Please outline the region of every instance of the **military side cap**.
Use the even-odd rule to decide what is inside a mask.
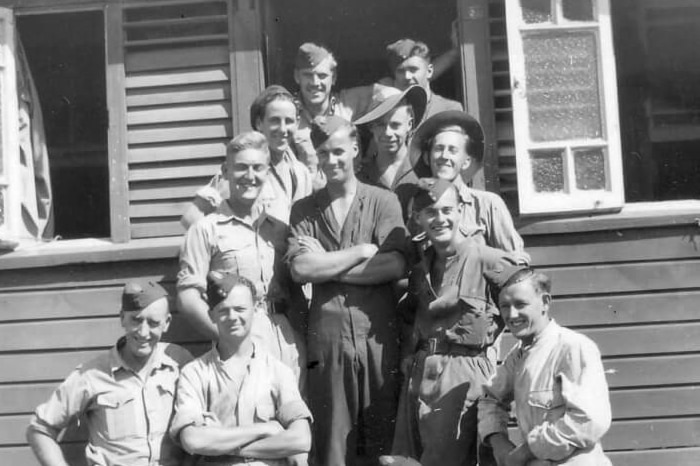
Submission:
[[[425,43],[413,40],[408,38],[404,38],[386,46],[387,58],[389,67],[392,72],[399,65],[408,58],[412,56],[420,56],[428,61],[430,52],[428,47]]]
[[[250,119],[251,127],[255,128],[256,124],[259,119],[262,119],[265,113],[266,106],[271,102],[282,96],[290,101],[294,100],[293,95],[284,87],[280,85],[270,85],[261,92],[253,101],[250,108]]]
[[[298,50],[295,61],[295,69],[299,70],[304,69],[314,68],[325,59],[331,55],[329,51],[324,47],[311,42],[308,42],[301,45]]]
[[[208,273],[207,278],[207,301],[210,307],[214,307],[226,299],[231,290],[239,280],[237,276],[227,273],[222,273],[213,271]]]
[[[339,116],[332,115],[330,116],[321,116],[316,118],[312,121],[310,133],[311,141],[315,149],[322,144],[334,133],[341,129],[353,130],[353,126],[351,122]]]
[[[437,178],[421,178],[416,185],[415,192],[409,206],[412,212],[419,212],[425,208],[437,202],[448,189],[455,189],[454,185],[449,181]]]
[[[534,270],[526,265],[499,264],[494,268],[485,272],[484,276],[489,286],[489,289],[494,302],[498,302],[498,296],[503,289],[509,286],[522,281],[530,277],[534,274]]]
[[[428,100],[426,91],[421,86],[413,85],[402,91],[390,86],[376,85],[368,111],[354,122],[357,125],[367,124],[377,120],[396,108],[404,99],[413,109],[414,117],[413,128],[417,127],[420,123],[426,110]]]
[[[128,312],[131,311],[139,311],[144,309],[154,302],[160,299],[168,296],[167,291],[160,285],[151,281],[133,281],[127,283],[124,287],[122,295],[122,311]]]

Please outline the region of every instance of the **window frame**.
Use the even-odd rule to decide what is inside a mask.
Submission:
[[[19,141],[19,118],[16,71],[15,34],[14,15],[12,9],[0,6],[0,141],[0,157],[2,157],[2,170],[0,170],[0,190],[4,191],[2,210],[4,215],[4,221],[0,226],[0,239],[13,239],[18,235],[16,223],[21,215],[21,211],[18,186],[9,180],[18,179]]]
[[[592,31],[596,40],[598,59],[597,68],[601,123],[604,137],[595,139],[572,139],[540,143],[530,142],[528,124],[514,124],[514,132],[520,215],[525,217],[551,215],[566,213],[607,212],[621,209],[624,204],[624,191],[616,77],[609,0],[591,0],[595,22],[575,22],[561,19],[561,0],[551,0],[551,7],[556,19],[554,23],[527,25],[521,21],[522,11],[519,0],[506,0],[506,18],[513,116],[514,121],[525,122],[529,121],[523,45],[525,35],[554,30],[567,31]],[[565,189],[569,192],[559,193],[539,193],[535,190],[530,159],[530,150],[539,150],[555,149],[564,151],[564,163]],[[606,190],[576,190],[572,148],[603,147],[607,151]]]

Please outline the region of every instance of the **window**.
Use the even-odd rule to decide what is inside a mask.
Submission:
[[[614,62],[608,0],[507,0],[506,16],[511,92],[519,206],[521,215],[573,212],[603,211],[622,207],[624,201]]]
[[[14,55],[14,20],[11,9],[0,8],[0,239],[5,239],[17,235],[15,220],[19,215],[19,207],[17,187],[9,182],[16,177],[16,162],[18,158],[19,144],[17,139],[18,129],[18,120],[16,88],[16,75]]]
[[[0,170],[1,233],[14,236],[9,226],[23,223],[13,193],[22,186],[9,174],[17,157],[16,128],[4,124],[14,118],[5,103],[18,96],[11,79],[17,54],[12,37],[16,30],[23,39],[43,110],[52,180],[56,233],[64,238],[107,237],[118,243],[140,238],[182,235],[179,218],[195,192],[217,171],[225,155],[225,145],[234,133],[248,126],[247,108],[263,86],[258,2],[231,0],[137,0],[127,3],[98,0],[80,2],[79,6],[69,0],[37,0],[29,6],[1,10],[3,55],[0,59],[0,83],[3,114],[1,132],[2,162]]]

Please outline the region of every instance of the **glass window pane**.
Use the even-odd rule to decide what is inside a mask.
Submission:
[[[562,0],[562,12],[565,19],[572,21],[593,21],[593,9],[592,0]]]
[[[534,187],[536,192],[560,192],[564,191],[565,183],[564,165],[563,160],[564,152],[557,150],[531,152],[532,174]]]
[[[524,50],[530,135],[532,141],[552,141],[579,138],[602,138],[602,123],[599,90],[597,45],[594,33],[588,31],[574,32],[547,31],[549,32],[525,35],[523,43]]]
[[[606,181],[605,156],[604,149],[600,148],[593,148],[591,149],[584,149],[574,150],[574,165],[577,190],[602,190],[606,189]]]
[[[551,0],[521,0],[521,6],[523,14],[523,18],[524,22],[529,24],[538,23],[552,22]]]

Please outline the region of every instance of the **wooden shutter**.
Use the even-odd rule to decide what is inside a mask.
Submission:
[[[609,0],[505,0],[506,27],[503,31],[507,39],[507,55],[503,55],[503,46],[494,48],[494,73],[506,72],[498,66],[506,58],[508,62],[510,100],[514,124],[508,125],[503,117],[499,131],[500,152],[504,157],[502,168],[503,189],[510,189],[508,178],[512,169],[508,162],[512,159],[510,141],[514,141],[520,214],[548,214],[564,212],[592,212],[620,208],[624,202],[616,81],[609,7]],[[497,105],[497,111],[508,112],[505,82],[496,86],[496,95],[505,101]],[[494,30],[492,38],[502,40]]]
[[[230,1],[212,0],[183,3],[147,3],[124,7],[122,13],[125,76],[126,136],[128,159],[128,213],[131,238],[176,235],[184,233],[178,220],[197,189],[207,183],[219,168],[225,156],[226,143],[233,135],[233,125],[230,40],[230,18],[233,13]]]
[[[19,131],[15,54],[15,35],[13,10],[0,7],[0,239],[14,236],[17,232],[13,227],[15,221],[20,219],[19,186],[10,182],[14,179],[18,179],[19,143],[18,137]]]

